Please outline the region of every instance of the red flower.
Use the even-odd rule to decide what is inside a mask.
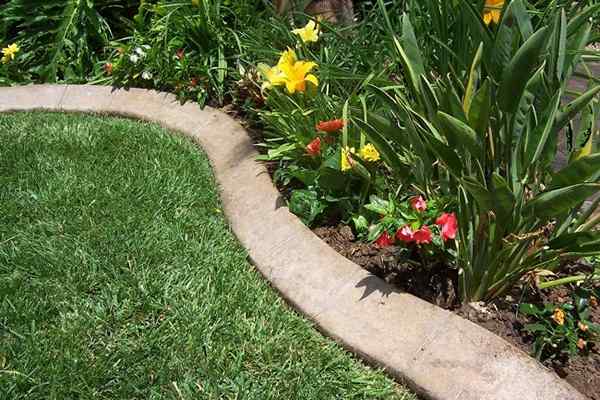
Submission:
[[[317,131],[322,131],[330,133],[336,132],[340,130],[344,127],[345,123],[343,119],[336,119],[328,121],[323,121],[319,122],[316,126]]]
[[[387,231],[384,231],[375,242],[378,247],[382,248],[387,247],[393,244],[394,242],[394,238],[389,235]]]
[[[455,239],[458,228],[458,224],[456,216],[454,213],[444,213],[436,219],[436,224],[441,227],[441,235],[443,240],[446,241],[450,239]]]
[[[430,229],[427,225],[423,225],[420,229],[414,232],[414,241],[418,244],[426,244],[431,243],[432,239],[432,233]]]
[[[427,208],[427,203],[422,196],[415,196],[410,199],[410,204],[413,209],[419,212],[424,212]]]
[[[414,233],[410,226],[407,225],[397,230],[396,235],[395,235],[397,239],[405,243],[410,243],[414,241]]]
[[[192,79],[191,77],[190,83],[190,87],[194,88],[195,87],[198,85],[198,79],[197,77],[193,77]]]
[[[106,63],[104,66],[104,70],[107,75],[112,75],[113,71],[113,64],[111,63]]]
[[[306,146],[307,155],[308,154],[312,156],[316,156],[320,154],[321,150],[321,141],[319,137],[317,137]]]
[[[177,50],[176,55],[177,57],[180,61],[183,60],[185,54],[185,50],[182,48],[181,48]]]

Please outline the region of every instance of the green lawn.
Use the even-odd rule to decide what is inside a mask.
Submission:
[[[44,113],[0,114],[0,399],[304,399],[414,399],[413,395],[378,371],[371,370],[315,330],[310,323],[293,313],[252,267],[224,221],[208,160],[191,143],[152,124],[115,118]]]

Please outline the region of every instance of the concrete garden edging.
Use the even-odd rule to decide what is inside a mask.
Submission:
[[[462,318],[406,293],[402,293],[337,253],[316,236],[289,212],[264,167],[254,160],[257,154],[247,133],[237,122],[222,112],[209,108],[202,110],[195,103],[179,104],[172,95],[140,89],[116,90],[109,87],[82,85],[33,85],[20,87],[0,88],[0,112],[39,110],[86,112],[121,115],[154,122],[190,137],[202,147],[210,159],[218,182],[225,213],[237,238],[246,249],[253,263],[290,304],[317,324],[320,330],[374,365],[381,367],[425,398],[439,400],[585,400],[584,396],[534,360],[499,337]]]

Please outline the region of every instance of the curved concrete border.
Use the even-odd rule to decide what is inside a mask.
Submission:
[[[40,85],[0,89],[0,112],[42,109],[57,111],[109,113],[149,120],[183,133],[199,143],[209,156],[220,186],[223,205],[232,228],[256,267],[295,308],[315,322],[322,331],[368,361],[379,366],[426,398],[444,400],[583,400],[584,396],[525,354],[497,336],[470,322],[408,294],[398,292],[384,282],[338,254],[318,238],[288,211],[262,165],[254,161],[256,154],[250,139],[242,127],[224,113],[208,108],[202,110],[194,103],[180,105],[172,95],[139,89],[113,90],[109,87]]]

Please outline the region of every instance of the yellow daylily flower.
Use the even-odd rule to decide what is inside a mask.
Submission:
[[[355,149],[352,147],[343,147],[341,153],[341,171],[346,171],[352,168],[352,163],[353,165],[354,161],[352,158],[352,154],[355,154]]]
[[[283,66],[289,65],[293,65],[297,60],[297,56],[294,50],[290,48],[287,49],[287,50],[282,53],[278,62],[277,66],[281,68]]]
[[[16,55],[20,50],[19,46],[15,43],[13,43],[7,47],[3,48],[1,52],[2,52],[3,56],[1,60],[3,64],[5,64],[14,59]]]
[[[272,87],[273,86],[280,86],[285,84],[285,75],[278,66],[271,67],[265,64],[260,63],[257,67],[263,76],[265,80],[262,85],[261,88],[263,91]]]
[[[364,146],[360,149],[360,155],[363,160],[371,162],[375,162],[380,160],[380,154],[376,148],[375,149],[374,145],[369,143]]]
[[[304,92],[306,89],[306,82],[309,82],[316,86],[319,84],[318,79],[312,74],[308,73],[318,65],[314,62],[298,61],[295,51],[289,48],[283,52],[276,66],[272,67],[261,64],[258,67],[266,80],[262,86],[263,90],[275,86],[280,86],[285,85],[288,93],[293,94],[296,92]]]
[[[492,21],[496,24],[500,23],[501,14],[505,1],[506,0],[486,0],[484,7],[483,15],[483,19],[486,25],[490,25]]]
[[[304,28],[296,29],[292,30],[292,33],[299,36],[303,43],[317,42],[319,38],[319,29],[315,21],[310,20]]]
[[[306,89],[306,83],[309,82],[315,86],[319,84],[317,77],[308,73],[318,65],[314,62],[296,61],[295,63],[280,66],[281,70],[285,75],[285,82],[286,88],[289,94],[293,94],[296,92],[304,92]]]

